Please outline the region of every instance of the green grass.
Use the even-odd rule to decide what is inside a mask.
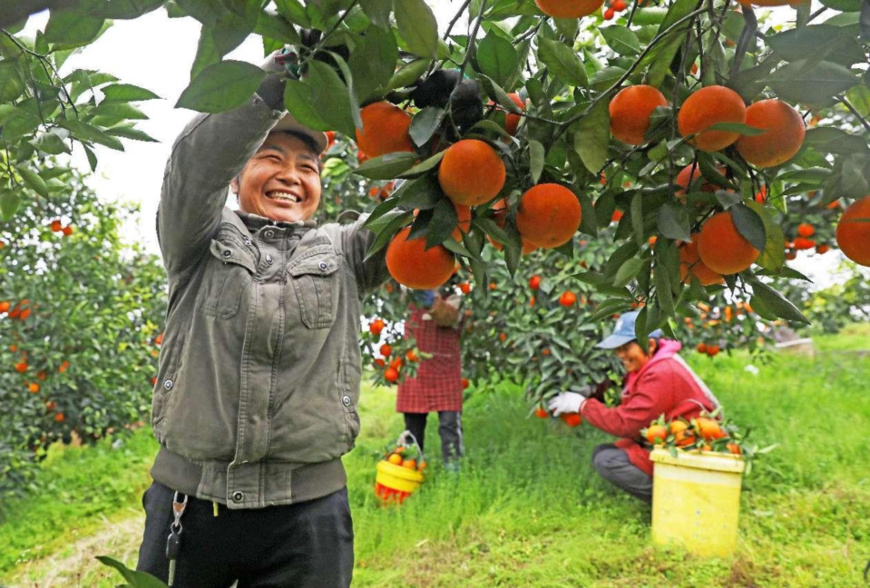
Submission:
[[[570,431],[560,424],[527,417],[528,407],[515,387],[503,384],[475,390],[464,411],[466,458],[458,477],[439,469],[436,416],[431,416],[426,441],[432,455],[432,473],[419,491],[400,508],[380,508],[372,492],[377,457],[402,428],[400,416],[394,413],[394,391],[383,388],[364,390],[361,406],[363,433],[356,448],[346,459],[356,538],[355,586],[487,587],[496,586],[857,586],[870,553],[870,404],[865,401],[870,364],[847,352],[867,347],[863,327],[841,337],[817,338],[817,357],[778,356],[754,375],[744,369],[751,360],[744,353],[710,359],[687,353],[692,364],[725,404],[728,416],[747,429],[759,445],[778,444],[777,450],[760,458],[744,484],[738,553],[730,559],[698,559],[679,550],[654,548],[649,541],[649,508],[609,487],[592,469],[589,459],[593,446],[610,438],[586,426]],[[53,457],[41,473],[42,494],[15,506],[15,515],[0,525],[0,576],[32,583],[58,566],[58,557],[69,551],[69,528],[76,528],[80,537],[110,527],[110,523],[141,516],[138,497],[148,482],[146,470],[155,446],[144,431],[136,433],[120,451],[105,445],[86,450],[67,449]],[[111,554],[133,565],[142,522],[133,518],[128,536],[94,548],[93,554]],[[76,569],[75,579],[59,585],[112,586],[101,566],[89,562]],[[44,557],[13,569],[15,560]]]

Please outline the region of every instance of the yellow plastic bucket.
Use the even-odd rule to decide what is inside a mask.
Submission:
[[[386,502],[395,501],[402,503],[405,498],[415,491],[424,480],[423,474],[415,470],[390,463],[387,460],[378,461],[375,488],[376,495]]]
[[[736,549],[741,488],[745,462],[740,456],[713,452],[689,452],[678,450],[676,457],[663,448],[655,448],[649,456],[654,463],[652,521],[652,541],[661,545],[679,545],[695,555],[724,557],[733,554]]]

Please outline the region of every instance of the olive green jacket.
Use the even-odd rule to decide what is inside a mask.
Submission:
[[[387,278],[383,255],[363,261],[374,235],[362,227],[363,218],[349,225],[280,222],[226,208],[228,186],[282,115],[255,95],[248,103],[230,112],[197,116],[176,140],[166,169],[157,219],[158,238],[169,279],[169,305],[152,408],[153,432],[162,446],[151,472],[155,480],[181,492],[225,504],[234,509],[296,503],[329,494],[344,487],[346,478],[340,457],[352,448],[361,425],[357,409],[361,375],[361,359],[358,337],[363,296]]]

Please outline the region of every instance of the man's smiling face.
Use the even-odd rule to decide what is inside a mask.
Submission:
[[[286,132],[272,132],[247,163],[241,173],[232,183],[232,190],[238,194],[240,210],[275,220],[291,222],[309,220],[316,213],[321,197],[320,161],[316,152],[300,138]]]

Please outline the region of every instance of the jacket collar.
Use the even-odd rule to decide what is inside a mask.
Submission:
[[[282,221],[271,219],[250,213],[246,213],[239,210],[233,210],[228,208],[224,208],[222,221],[231,223],[242,232],[255,233],[265,226],[269,225],[274,226],[288,230],[288,233],[293,232],[297,232],[303,234],[317,227],[317,223],[315,220],[291,222]]]

